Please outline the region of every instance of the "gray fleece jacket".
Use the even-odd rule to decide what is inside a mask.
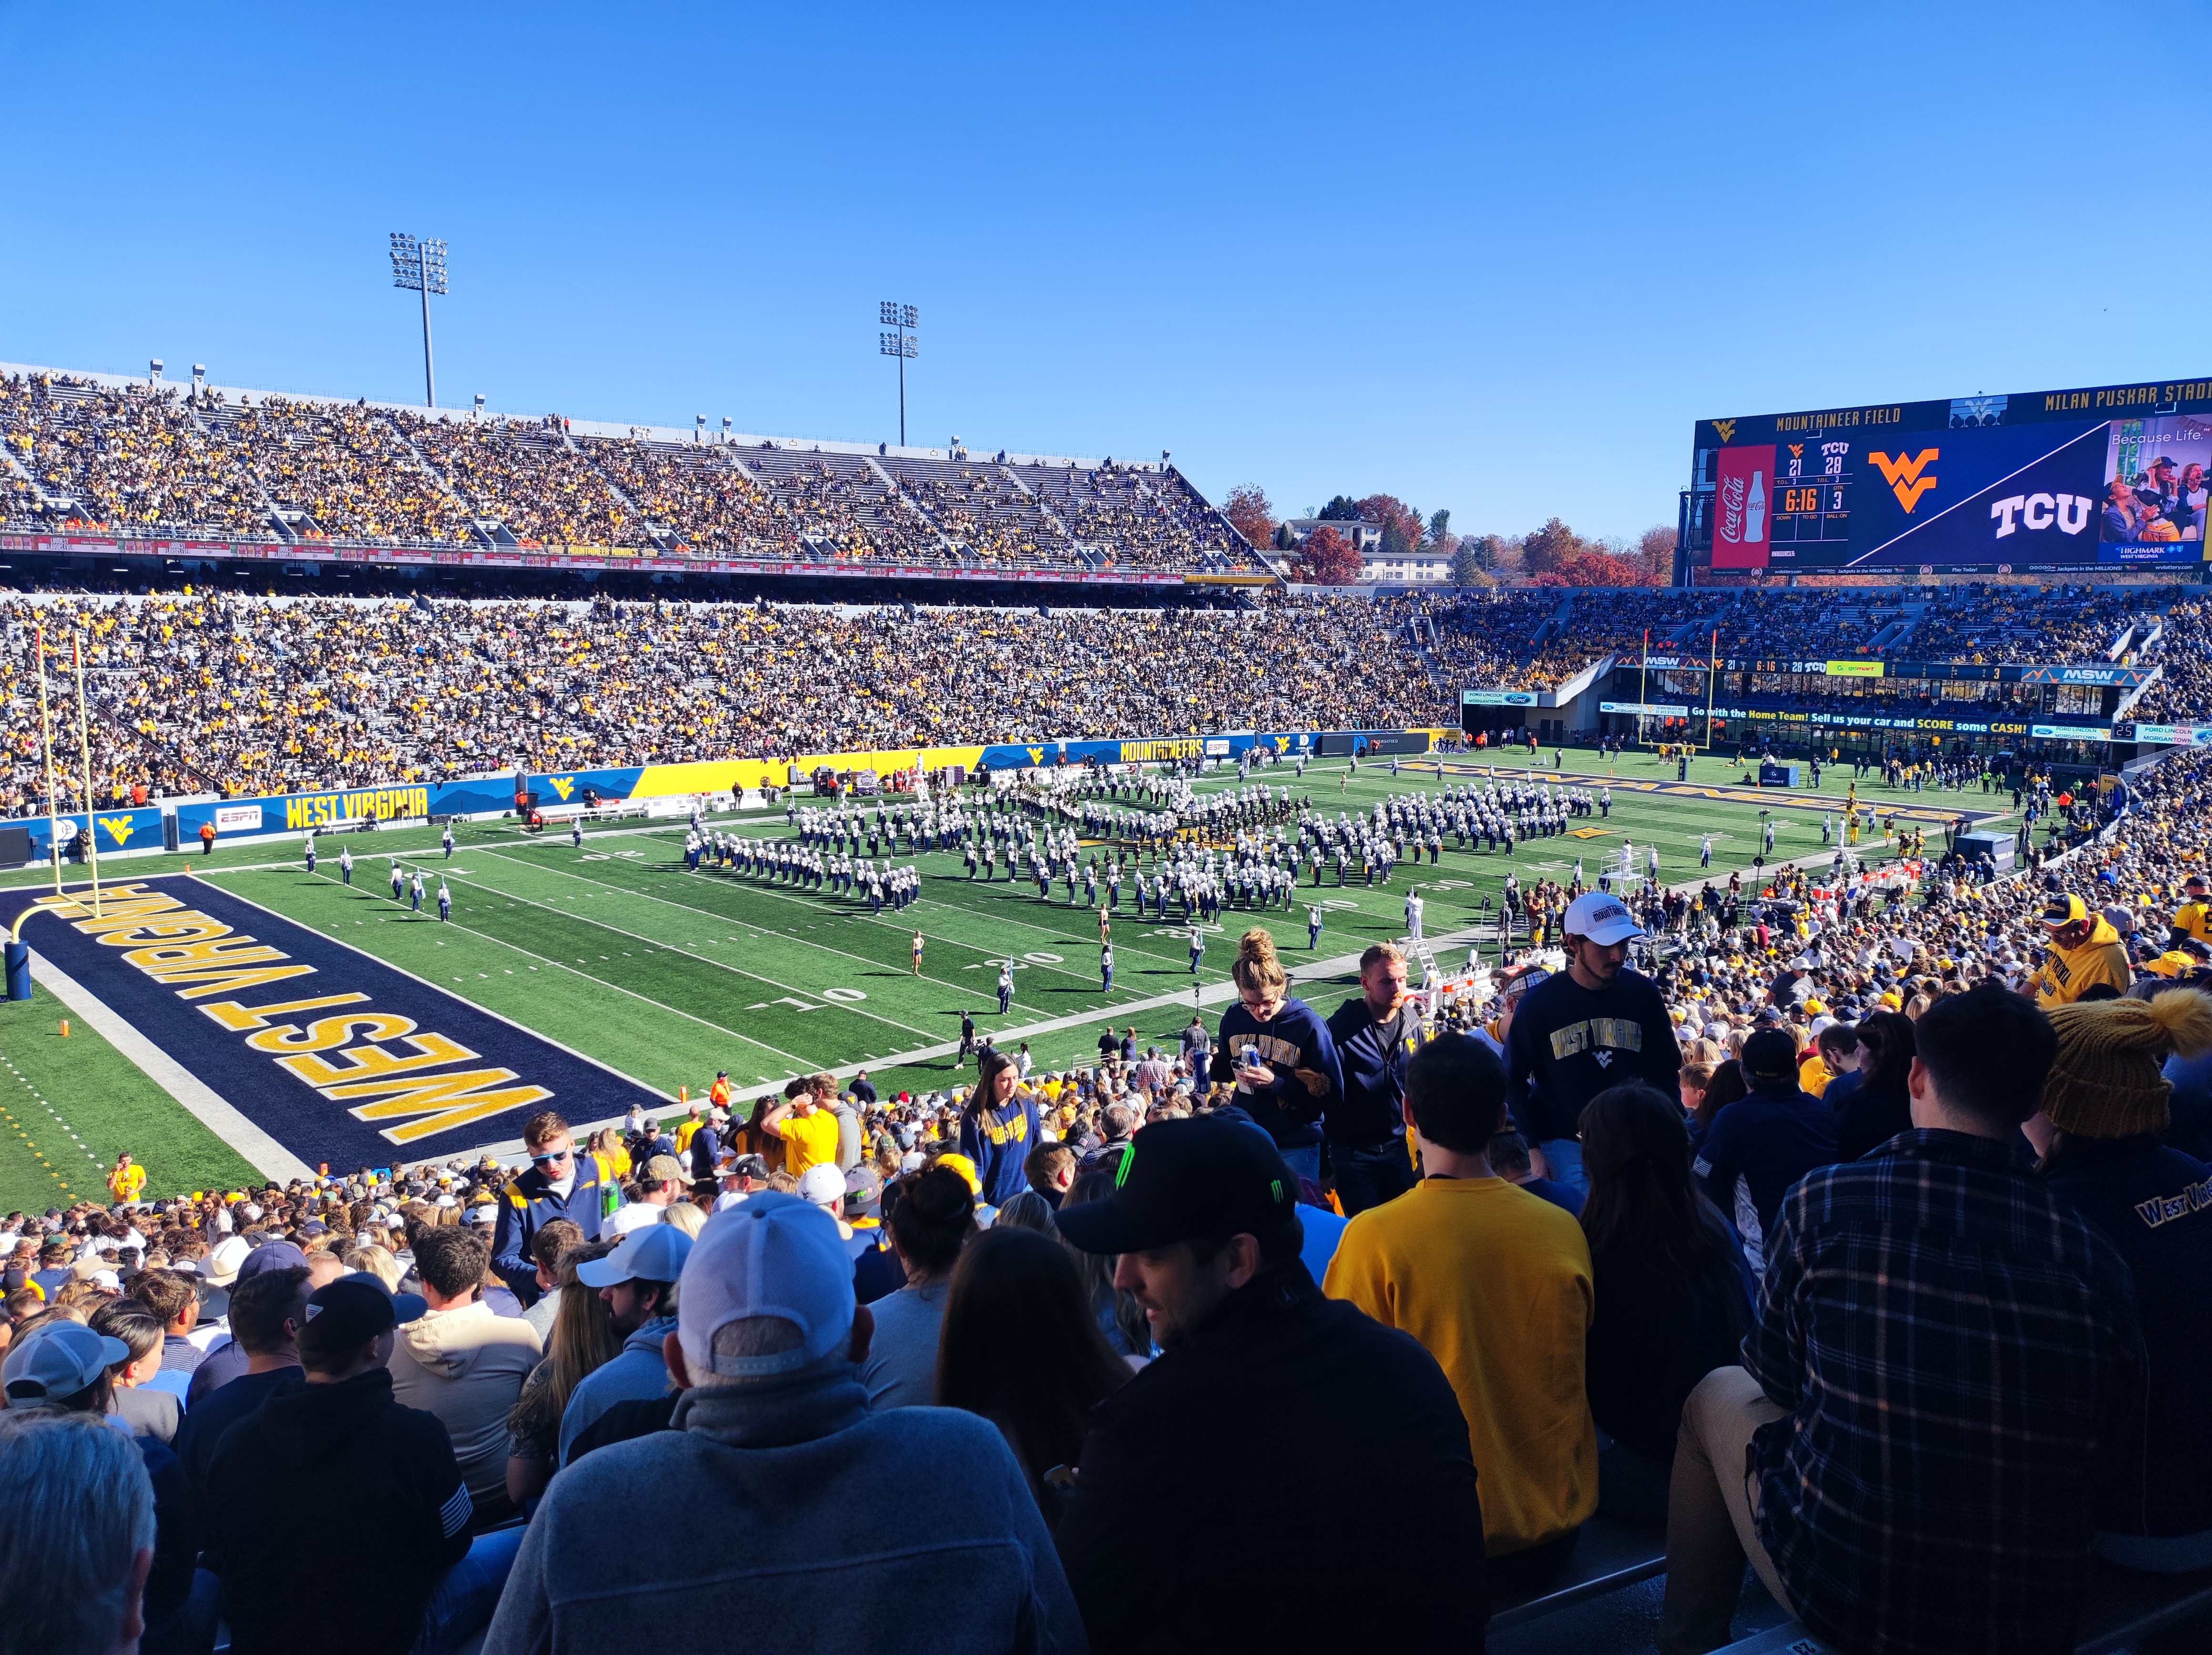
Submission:
[[[674,1624],[756,1655],[897,1648],[904,1655],[1080,1655],[1089,1646],[1052,1541],[1017,1462],[992,1423],[960,1409],[908,1407],[871,1414],[854,1365],[839,1359],[783,1379],[687,1392],[677,1407],[675,1428],[601,1448],[559,1472],[530,1523],[483,1647],[483,1655],[667,1655]]]

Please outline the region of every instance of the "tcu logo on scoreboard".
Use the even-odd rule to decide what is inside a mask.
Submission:
[[[1993,537],[2002,538],[2015,533],[2015,516],[2021,526],[2031,531],[2044,531],[2055,527],[2068,536],[2079,535],[2087,524],[2094,501],[2088,497],[2065,494],[2039,493],[2010,496],[1992,501],[1989,516],[2000,523]]]

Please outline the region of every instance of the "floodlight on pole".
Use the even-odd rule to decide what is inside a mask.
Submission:
[[[425,360],[426,406],[435,408],[434,379],[428,299],[433,294],[445,295],[448,291],[446,243],[441,239],[421,239],[395,231],[390,237],[394,288],[418,292],[421,295]]]
[[[915,306],[892,301],[879,301],[879,322],[884,328],[896,330],[879,334],[879,354],[898,359],[900,446],[906,446],[906,429],[904,390],[904,363],[918,357],[918,311]]]

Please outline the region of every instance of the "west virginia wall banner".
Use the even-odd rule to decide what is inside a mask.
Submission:
[[[53,908],[25,922],[23,939],[302,1161],[349,1170],[432,1158],[516,1137],[527,1113],[549,1107],[579,1123],[623,1113],[634,1100],[657,1114],[665,1098],[412,977],[188,875],[176,875],[104,886],[100,918],[84,904],[27,891],[0,897],[0,923],[11,923],[27,905]]]

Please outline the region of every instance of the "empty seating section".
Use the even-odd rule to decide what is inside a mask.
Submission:
[[[942,561],[947,554],[944,541],[908,498],[896,490],[866,457],[842,452],[763,447],[730,451],[769,489],[785,555],[805,549],[832,561]]]

